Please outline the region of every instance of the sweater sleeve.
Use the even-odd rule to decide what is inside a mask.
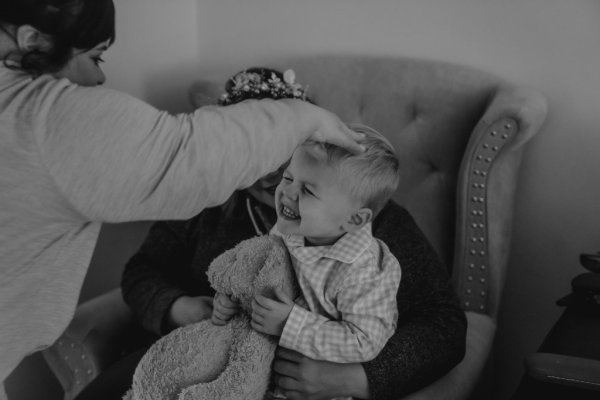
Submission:
[[[363,364],[368,380],[371,398],[377,400],[399,398],[424,387],[441,377],[462,360],[465,350],[466,326],[466,318],[461,308],[446,271],[434,250],[407,211],[396,204],[389,203],[380,214],[374,224],[374,236],[384,241],[399,261],[402,268],[402,278],[397,296],[399,316],[397,329],[384,348],[374,360]]]
[[[114,222],[135,220],[176,219],[190,218],[204,208],[222,203],[236,189],[246,187],[265,174],[276,169],[287,160],[300,139],[297,130],[299,122],[288,102],[271,100],[249,101],[226,107],[204,107],[190,114],[170,115],[128,95],[113,90],[101,88],[85,88],[58,81],[40,89],[41,95],[37,96],[36,121],[34,132],[42,163],[55,182],[60,192],[78,215],[87,220]]]
[[[139,250],[127,263],[123,273],[121,285],[124,299],[144,328],[158,335],[163,335],[168,331],[164,325],[165,317],[172,304],[177,298],[188,294],[181,282],[189,279],[188,266],[193,255],[193,249],[185,243],[193,224],[193,220],[177,222],[157,222],[151,228],[145,241]]]

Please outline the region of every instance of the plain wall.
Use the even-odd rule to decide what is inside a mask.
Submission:
[[[510,267],[497,333],[495,368],[497,399],[505,399],[514,390],[522,373],[522,358],[534,351],[561,311],[553,302],[569,291],[571,278],[584,271],[578,264],[578,253],[600,251],[600,68],[600,3],[596,0],[369,0],[202,0],[117,0],[117,43],[106,54],[107,85],[130,93],[171,112],[188,111],[187,88],[194,79],[205,74],[236,72],[239,67],[250,66],[274,56],[315,52],[344,52],[411,56],[451,61],[484,69],[511,81],[533,86],[546,95],[551,105],[544,129],[528,146],[521,172]],[[125,224],[105,227],[81,297],[87,298],[118,282],[123,260],[135,249],[147,224]]]

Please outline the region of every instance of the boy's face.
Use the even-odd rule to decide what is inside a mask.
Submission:
[[[304,145],[298,147],[294,153],[288,166],[284,172],[283,177],[275,192],[277,219],[277,229],[284,234],[292,234],[304,236],[314,245],[325,245],[332,244],[347,231],[346,225],[354,214],[362,205],[345,192],[339,183],[337,171],[326,164],[324,150],[312,145]]]

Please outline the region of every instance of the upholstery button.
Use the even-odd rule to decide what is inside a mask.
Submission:
[[[481,291],[480,295],[483,297],[487,294],[486,293],[485,291]]]
[[[491,130],[491,135],[494,136],[498,135],[497,134],[497,133],[494,129],[492,132]]]
[[[479,309],[483,311],[485,308],[485,306],[484,305],[480,305]]]
[[[486,266],[485,265],[481,265],[480,268],[481,270],[485,270],[486,268]]]
[[[508,135],[507,134],[503,134],[502,137],[502,139],[507,139],[508,137]]]
[[[469,307],[470,306],[470,302],[467,301],[463,304],[465,304],[465,307]]]
[[[486,143],[484,143],[482,147],[485,149],[486,149],[490,146]]]
[[[492,159],[488,157],[488,158],[485,159],[486,164],[487,163],[489,163],[493,160]]]
[[[497,146],[493,146],[492,150],[495,151],[496,151],[500,148]]]
[[[480,281],[480,283],[484,284],[486,280],[484,279],[486,278],[481,278]]]
[[[505,124],[505,126],[506,129],[511,129],[512,127],[513,126],[509,123]]]
[[[469,263],[469,268],[471,268],[471,269],[475,268],[475,264],[471,263],[470,265]]]
[[[476,158],[478,160],[482,160],[483,157],[481,155],[477,155]]]
[[[481,251],[480,254],[480,256],[485,256],[486,252],[485,254],[485,251]]]
[[[472,292],[472,290],[470,289],[466,289],[466,291],[464,291],[468,294],[471,294]]]
[[[477,254],[476,253],[476,250],[474,249],[472,249],[470,253],[473,255]]]
[[[472,276],[468,276],[467,279],[469,281],[473,281],[473,277]]]

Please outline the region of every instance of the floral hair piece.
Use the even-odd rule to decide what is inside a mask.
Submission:
[[[218,104],[224,106],[237,103],[244,100],[251,99],[265,99],[263,98],[275,99],[294,98],[296,99],[307,100],[306,91],[308,89],[295,82],[295,74],[293,70],[289,69],[284,72],[282,80],[274,71],[266,69],[252,68],[238,73],[231,77],[227,83],[226,88],[226,93],[222,94],[218,100]]]

